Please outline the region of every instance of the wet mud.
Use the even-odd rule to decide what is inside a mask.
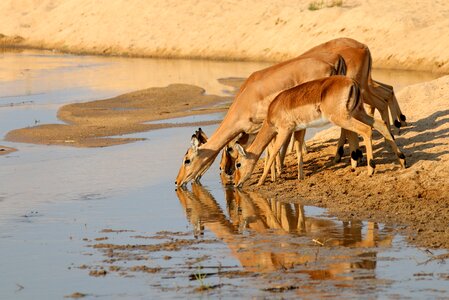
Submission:
[[[396,139],[397,144],[404,150],[407,161],[408,169],[401,169],[395,156],[378,133],[374,133],[373,147],[376,164],[376,173],[370,177],[366,174],[366,160],[355,171],[350,167],[349,153],[346,153],[346,158],[336,165],[333,161],[339,132],[335,129],[328,132],[324,137],[313,140],[307,143],[308,152],[305,156],[304,166],[305,180],[301,181],[297,180],[296,158],[294,154],[288,155],[285,171],[276,182],[267,181],[260,187],[255,185],[262,172],[262,162],[260,162],[247,186],[249,190],[261,192],[267,197],[281,198],[290,201],[301,201],[310,205],[315,205],[328,208],[331,213],[342,218],[355,218],[390,224],[397,224],[404,234],[408,236],[410,241],[419,246],[435,248],[449,248],[449,168],[449,140],[447,136],[449,125],[446,121],[449,111],[443,110],[419,119],[410,120],[408,125]]]
[[[256,192],[247,192],[225,188],[225,201],[226,207],[222,207],[208,190],[200,185],[193,184],[191,190],[178,189],[176,193],[192,229],[184,232],[159,232],[154,235],[129,233],[123,229],[112,234],[129,234],[128,238],[136,238],[136,243],[118,244],[105,244],[87,240],[86,247],[100,252],[104,258],[96,264],[78,266],[92,276],[117,276],[126,278],[143,275],[151,276],[152,287],[168,292],[176,290],[190,294],[205,293],[209,295],[229,295],[230,291],[239,290],[247,295],[249,289],[254,289],[253,295],[268,297],[280,293],[284,297],[300,296],[305,298],[355,296],[378,294],[393,296],[390,291],[396,282],[405,278],[384,278],[377,269],[388,263],[395,264],[397,259],[381,254],[394,246],[395,227],[371,222],[362,222],[352,218],[342,221],[319,215],[306,215],[304,204],[269,199]],[[415,280],[430,275],[423,271],[416,270],[411,276]],[[224,255],[231,255],[238,263],[225,263]],[[443,281],[447,274],[442,271],[436,276]],[[226,246],[228,254],[223,253],[222,245]],[[211,245],[215,249],[211,257]]]

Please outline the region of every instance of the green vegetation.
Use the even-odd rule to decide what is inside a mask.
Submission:
[[[327,1],[322,0],[318,1],[313,1],[309,3],[308,9],[312,11],[318,10],[327,7],[327,8],[334,7],[341,7],[343,4],[343,0],[337,0]]]

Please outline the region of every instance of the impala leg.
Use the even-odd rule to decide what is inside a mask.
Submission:
[[[375,109],[375,107],[370,105],[369,106],[368,114],[373,117],[374,117]]]
[[[275,167],[276,175],[280,175],[282,172],[283,166],[281,156],[280,152],[281,153],[283,151],[284,147],[284,145],[283,145],[280,150],[276,155]]]
[[[341,129],[346,131],[346,135],[349,143],[350,154],[351,160],[351,166],[354,170],[358,165],[360,165],[363,155],[360,149],[359,148],[359,141],[357,133],[343,129]]]
[[[271,150],[272,153],[269,158],[267,167],[264,171],[257,185],[259,186],[263,184],[268,174],[269,169],[273,164],[276,158],[276,157],[275,153],[279,152],[280,149],[286,140],[290,137],[291,133],[291,132],[286,130],[283,132],[279,132],[277,135]]]
[[[382,134],[385,139],[390,145],[393,150],[396,154],[399,162],[402,168],[406,168],[406,161],[405,156],[401,150],[400,150],[386,124],[380,120],[372,118],[369,116],[363,111],[359,111],[357,116],[361,121],[366,123],[370,125]]]
[[[365,90],[364,89],[362,93],[363,97],[365,103],[366,102],[368,105],[376,107],[380,114],[382,119],[386,123],[388,128],[392,127],[391,126],[388,111],[388,106],[387,102],[383,99],[377,96],[369,91]]]
[[[389,104],[391,100],[391,106],[395,108],[393,109],[397,112],[395,114],[396,118],[393,118],[400,122],[401,126],[405,126],[407,125],[406,120],[406,116],[402,114],[401,110],[394,92],[394,88],[391,86],[381,82],[373,80],[373,82],[377,84],[376,90],[381,89],[385,92],[388,93],[388,100]]]
[[[341,134],[339,140],[337,144],[337,151],[335,155],[334,162],[335,163],[339,163],[344,153],[344,148],[343,148],[346,141],[346,133],[347,131],[342,128],[341,130]]]
[[[371,88],[373,96],[378,98],[383,99],[386,101],[394,126],[395,134],[399,135],[400,133],[400,128],[402,124],[400,117],[401,115],[399,107],[397,103],[397,101],[392,90],[388,90],[380,86],[376,88]],[[385,118],[381,119],[385,120]],[[374,116],[369,115],[372,117]]]
[[[267,153],[264,164],[264,172],[265,174],[265,170],[270,171],[271,176],[271,180],[274,182],[276,179],[276,175],[275,164],[269,165],[269,161],[271,157],[272,156],[276,157],[277,156],[276,153],[273,152],[273,146],[275,139],[275,137],[272,142],[268,145],[267,149]]]
[[[297,158],[298,177],[299,181],[304,179],[303,166],[303,156],[302,145],[304,144],[305,130],[301,130],[294,133],[296,154]]]
[[[283,145],[279,153],[280,162],[279,162],[278,166],[278,170],[279,174],[281,174],[284,167],[284,162],[286,154],[293,151],[293,148],[294,138],[292,134],[291,138],[286,140],[286,141]],[[292,143],[291,151],[289,148],[290,148],[290,143]]]
[[[302,145],[302,150],[303,154],[308,154],[308,150],[305,142],[305,140]]]
[[[271,181],[274,182],[276,181],[276,163],[277,153],[273,152],[273,150],[270,150],[270,157],[273,156],[275,160],[274,161],[271,165],[270,163],[270,168],[271,177]]]
[[[373,159],[372,141],[371,137],[372,133],[372,129],[370,125],[364,123],[354,118],[345,119],[335,123],[335,124],[348,130],[356,133],[362,136],[365,144],[367,157],[367,162],[368,174],[369,176],[373,175],[375,167],[375,163]],[[365,112],[366,117],[367,116]]]

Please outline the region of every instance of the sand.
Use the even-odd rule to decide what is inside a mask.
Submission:
[[[303,201],[304,203],[327,207],[331,213],[346,219],[353,218],[391,224],[398,224],[411,241],[421,246],[437,248],[449,248],[449,108],[449,75],[429,82],[406,87],[397,96],[402,109],[408,118],[408,125],[396,139],[397,144],[402,148],[407,160],[408,169],[401,169],[394,155],[379,134],[374,134],[374,158],[376,162],[376,173],[370,178],[366,173],[366,163],[352,172],[348,157],[339,164],[333,164],[332,159],[336,150],[336,143],[339,136],[339,129],[335,127],[319,133],[316,137],[307,143],[309,152],[305,157],[305,181],[297,181],[296,159],[292,154],[288,158],[286,171],[276,183],[268,181],[261,187],[254,186],[263,171],[259,168],[253,175],[246,189],[259,191],[267,197],[281,197],[287,201]]]
[[[343,0],[341,7],[336,0],[265,1],[245,0],[240,1],[172,0],[141,1],[137,0],[94,1],[82,0],[2,0],[0,4],[0,14],[2,21],[0,32],[0,45],[12,45],[37,48],[56,49],[66,52],[137,56],[204,58],[221,59],[279,61],[296,56],[317,44],[338,37],[352,37],[370,46],[376,67],[443,72],[449,72],[449,1],[394,0]],[[324,2],[324,7],[317,10],[309,10],[310,4]]]
[[[109,99],[64,105],[58,111],[57,117],[67,124],[44,124],[37,126],[23,128],[10,131],[5,137],[6,141],[53,145],[58,145],[82,147],[102,147],[123,144],[138,141],[143,139],[132,137],[118,137],[121,135],[163,128],[173,127],[209,125],[219,123],[221,120],[187,123],[164,123],[150,124],[146,122],[184,116],[218,112],[223,111],[228,107],[223,103],[230,102],[233,98],[205,94],[205,90],[197,86],[184,84],[172,84],[166,87],[156,87],[125,94]]]

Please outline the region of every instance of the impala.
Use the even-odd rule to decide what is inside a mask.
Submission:
[[[371,77],[371,67],[372,61],[370,52],[367,46],[352,39],[344,38],[339,38],[317,46],[311,49],[299,57],[312,57],[332,63],[333,55],[338,54],[344,57],[346,70],[339,74],[345,74],[349,77],[355,79],[360,85],[365,103],[371,106],[371,115],[374,115],[374,108],[378,109],[383,119],[389,128],[388,105],[396,129],[405,124],[406,117],[401,112],[392,87],[388,85],[375,81]],[[362,158],[362,154],[358,147],[358,138],[353,134],[342,129],[334,161],[339,162],[344,152],[342,148],[347,138],[350,144],[351,164],[354,169],[357,165],[357,162]],[[227,153],[223,153],[221,165],[234,166],[236,154],[232,154],[232,150],[230,150],[234,143],[227,146]],[[232,181],[233,167],[226,169],[228,170],[224,176],[221,169],[223,182],[228,183]],[[283,147],[278,160],[281,162],[276,164],[279,174],[285,153],[286,147]],[[272,179],[275,180],[276,174],[272,165]],[[300,163],[302,153],[297,152],[298,163]],[[245,148],[247,144],[239,142]]]
[[[250,134],[254,134],[258,132],[267,114],[268,107],[272,100],[281,92],[305,82],[319,78],[337,74],[342,72],[344,64],[344,60],[338,55],[334,55],[333,64],[314,58],[296,58],[292,60],[272,66],[266,69],[252,73],[242,86],[224,119],[218,128],[205,144],[200,144],[193,135],[191,145],[183,159],[183,163],[179,171],[176,181],[177,186],[183,185],[192,180],[198,181],[203,173],[208,169],[221,149],[230,141],[243,132]]]
[[[373,175],[375,166],[373,158],[371,135],[373,127],[379,131],[390,144],[398,157],[401,166],[405,169],[405,156],[399,149],[385,123],[370,116],[364,110],[358,85],[354,80],[344,76],[333,76],[326,78],[320,79],[305,83],[281,93],[273,100],[269,107],[267,117],[251,146],[246,151],[236,143],[236,149],[239,153],[235,163],[235,185],[241,187],[245,181],[249,179],[260,156],[269,143],[274,139],[273,153],[277,153],[285,141],[290,137],[293,132],[303,130],[308,127],[314,127],[321,126],[330,122],[340,127],[358,134],[362,136],[366,146],[368,175]],[[258,185],[263,183],[268,173],[268,169],[275,159],[275,155],[271,155],[267,166],[259,180]]]
[[[183,184],[193,179],[199,180],[201,176],[210,166],[220,150],[240,133],[245,132],[251,134],[257,133],[265,117],[268,106],[277,94],[286,89],[304,82],[296,78],[312,80],[335,74],[343,74],[347,70],[349,76],[360,83],[364,101],[368,104],[378,109],[385,122],[389,123],[387,106],[392,102],[391,106],[399,117],[405,124],[405,116],[396,110],[397,102],[391,87],[377,82],[371,79],[371,57],[368,47],[354,40],[346,38],[340,38],[320,45],[310,50],[303,55],[297,58],[268,68],[254,73],[248,78],[242,86],[227,114],[217,130],[211,137],[208,143],[199,148],[191,147],[186,154],[184,161],[196,161],[191,164],[182,164],[176,181],[178,185]],[[358,150],[358,137],[343,131],[338,143],[335,161],[339,161],[343,153],[343,146],[347,138],[350,142],[351,164],[354,168],[357,159],[362,158]],[[324,76],[319,70],[324,61],[334,65],[337,71],[329,72]],[[303,64],[303,68],[298,68],[300,62],[305,62],[304,58],[312,58],[308,63],[317,62],[317,66]],[[340,55],[349,61],[346,67]],[[229,156],[223,155],[226,160]],[[227,165],[224,161],[221,165]],[[313,72],[316,77],[311,76]]]

